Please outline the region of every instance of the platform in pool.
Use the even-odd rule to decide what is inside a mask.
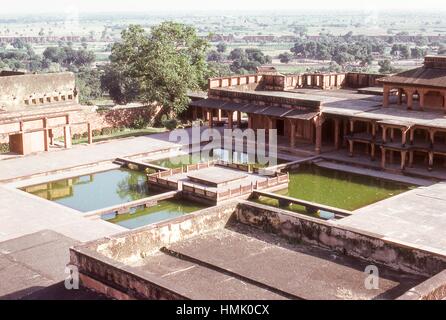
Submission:
[[[222,171],[217,167],[213,167],[206,170],[200,170],[191,172],[186,175],[191,181],[215,187],[223,186],[230,183],[234,183],[241,180],[246,178],[248,176],[242,172],[232,171],[225,171],[223,175]]]

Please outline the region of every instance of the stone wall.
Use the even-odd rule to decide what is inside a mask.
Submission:
[[[96,107],[88,106],[78,106],[74,108],[68,108],[64,107],[51,109],[51,114],[59,113],[64,114],[69,114],[70,124],[83,123],[80,125],[71,125],[71,131],[72,135],[81,135],[87,132],[87,121],[91,124],[93,130],[100,130],[108,128],[131,127],[140,116],[150,121],[159,116],[161,108],[156,106],[150,107],[143,106],[139,107],[116,108],[104,111],[95,111]],[[9,140],[7,132],[9,127],[13,132],[18,125],[20,118],[39,117],[44,117],[39,113],[27,113],[21,112],[17,113],[16,122],[13,120],[7,120],[12,123],[7,125],[0,122],[0,143],[8,143]],[[26,122],[25,130],[42,128],[42,121]],[[58,138],[63,136],[63,127],[53,129],[54,138]],[[56,124],[54,120],[59,120],[55,118],[51,120],[49,125]]]
[[[163,279],[154,278],[134,267],[142,266],[145,259],[163,247],[223,228],[229,223],[242,223],[282,237],[291,242],[303,243],[329,249],[338,252],[409,273],[432,277],[404,294],[400,299],[439,299],[444,297],[446,281],[445,274],[446,256],[396,242],[375,234],[370,234],[339,226],[335,224],[299,214],[246,201],[234,201],[219,206],[206,209],[180,217],[84,244],[70,249],[70,263],[78,267],[82,284],[112,297],[124,299],[140,298],[145,299],[183,299]]]
[[[276,234],[293,242],[306,243],[333,250],[348,255],[385,265],[396,270],[427,276],[432,276],[446,269],[446,256],[430,252],[415,246],[410,247],[379,235],[362,232],[344,227],[337,226],[332,223],[318,219],[267,206],[241,201],[236,210],[236,217],[238,221],[263,230]]]
[[[0,77],[0,106],[7,111],[12,111],[34,105],[38,106],[43,105],[50,105],[55,102],[72,101],[77,102],[77,95],[75,87],[75,74],[68,72],[62,73],[35,74],[13,75]]]

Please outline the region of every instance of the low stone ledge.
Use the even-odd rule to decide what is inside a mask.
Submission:
[[[423,282],[417,286],[411,289],[397,299],[398,300],[442,300],[446,298],[446,270],[445,270]]]

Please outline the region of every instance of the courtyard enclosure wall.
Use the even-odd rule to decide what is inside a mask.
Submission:
[[[83,285],[117,298],[174,299],[185,298],[174,294],[175,290],[161,279],[153,277],[131,267],[140,265],[143,259],[163,248],[188,239],[224,228],[233,223],[242,223],[269,233],[273,233],[290,241],[323,247],[347,255],[387,266],[393,269],[415,274],[419,274],[431,277],[443,271],[446,266],[446,256],[432,253],[416,247],[410,247],[388,239],[382,239],[379,235],[362,233],[354,230],[333,225],[310,217],[244,201],[238,202],[233,201],[220,206],[206,209],[181,217],[110,237],[106,239],[94,241],[70,249],[70,262],[79,268]],[[438,290],[436,286],[432,292],[439,296]],[[425,292],[427,298],[429,293]]]

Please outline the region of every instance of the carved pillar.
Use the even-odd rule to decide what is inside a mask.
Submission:
[[[381,147],[381,168],[384,169],[385,169],[386,163],[386,152],[385,148]]]
[[[435,135],[436,131],[432,129],[430,129],[429,132],[430,147],[433,148],[435,140]]]
[[[412,167],[413,165],[414,153],[413,151],[409,151],[409,167]]]
[[[425,91],[421,89],[418,90],[419,96],[419,105],[421,110],[423,110],[425,105]]]
[[[251,117],[254,117],[250,114],[248,114],[248,127],[249,129],[253,129],[253,118]]]
[[[402,131],[402,146],[404,147],[406,145],[407,137],[407,130],[408,129],[404,128],[400,131]]]
[[[346,147],[347,141],[346,137],[345,137],[348,133],[348,125],[347,120],[343,120],[343,135],[344,135],[342,140],[343,144],[343,147]]]
[[[291,147],[295,147],[296,130],[296,126],[295,121],[291,120],[290,121],[290,145]]]
[[[352,140],[348,140],[349,146],[349,156],[352,157],[353,157],[354,153],[354,141]]]
[[[431,150],[428,154],[429,161],[428,166],[428,170],[431,171],[432,171],[433,167],[434,157],[434,155],[432,151]]]
[[[340,119],[336,119],[338,118],[334,119],[334,125],[335,123],[334,130],[334,145],[336,149],[339,149],[340,147]]]
[[[228,127],[229,129],[233,129],[233,113],[232,111],[228,111],[227,113],[228,119]]]
[[[322,139],[322,125],[324,120],[322,116],[320,115],[315,118],[316,140],[315,143],[315,150],[316,154],[320,154],[321,153]]]
[[[401,105],[402,103],[402,99],[403,91],[400,87],[398,90],[398,97],[397,101],[398,105]]]
[[[407,108],[408,110],[412,110],[413,108],[413,96],[414,92],[413,89],[406,89],[407,104]]]
[[[44,149],[45,151],[49,151],[50,140],[49,137],[49,130],[45,128],[44,131]]]
[[[192,107],[192,120],[195,121],[197,120],[197,107]]]
[[[213,119],[213,112],[212,108],[209,112],[208,110],[209,127],[212,128],[214,126]]]
[[[390,89],[391,88],[386,85],[384,85],[383,96],[383,107],[388,107],[389,105],[389,103]]]
[[[241,111],[237,111],[237,126],[240,127],[241,125]]]
[[[406,159],[406,151],[401,151],[401,170],[404,170],[405,169]]]
[[[383,125],[382,126],[382,139],[383,143],[386,143],[387,141],[387,127]]]

